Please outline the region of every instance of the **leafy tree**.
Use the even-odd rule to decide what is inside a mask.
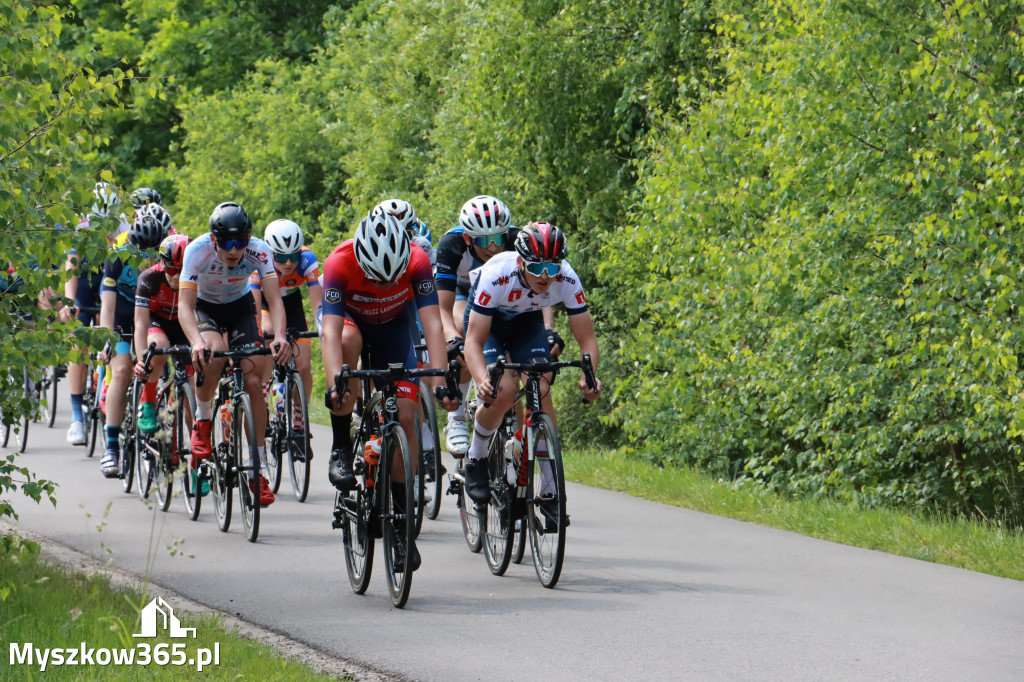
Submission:
[[[48,306],[47,292],[61,290],[67,251],[73,247],[92,262],[101,262],[107,246],[99,231],[60,229],[78,224],[74,208],[91,205],[93,184],[97,179],[114,180],[107,169],[97,174],[90,160],[105,140],[94,132],[92,122],[102,107],[116,104],[119,89],[134,79],[134,74],[115,69],[99,76],[89,61],[72,61],[55,49],[67,15],[57,7],[23,0],[0,4],[0,104],[5,112],[0,127],[0,244],[0,254],[16,275],[6,277],[0,301],[0,342],[5,348],[0,369],[0,408],[5,422],[13,423],[39,406],[21,398],[20,379],[24,367],[36,374],[43,367],[66,362],[72,327],[49,321],[46,311],[35,307],[39,298]],[[28,469],[17,465],[13,454],[0,461],[0,495],[18,491],[38,501],[45,495],[55,503],[53,482],[36,479]],[[6,498],[0,501],[0,516],[15,516],[13,502]],[[74,331],[79,341],[91,339],[88,329]]]

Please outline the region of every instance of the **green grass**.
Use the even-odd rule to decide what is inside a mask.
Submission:
[[[60,679],[87,680],[194,680],[197,676],[196,668],[190,665],[108,666],[48,666],[42,674],[38,665],[9,665],[10,645],[31,643],[37,648],[80,648],[83,643],[92,650],[136,647],[141,643],[149,644],[153,653],[160,643],[174,644],[185,642],[184,655],[195,657],[199,648],[213,649],[219,645],[219,664],[206,667],[199,675],[209,680],[328,680],[337,678],[321,675],[296,662],[282,658],[274,649],[225,631],[215,616],[194,617],[178,614],[184,626],[196,628],[196,638],[170,640],[159,627],[158,637],[149,639],[132,638],[133,633],[140,632],[140,610],[154,595],[112,590],[106,578],[69,572],[43,562],[15,536],[0,537],[0,641],[5,662],[1,676],[4,680]]]
[[[693,469],[679,468],[662,468],[610,451],[573,451],[565,458],[567,478],[584,484],[623,492],[655,501],[795,532],[840,543],[967,569],[1024,581],[1024,535],[987,524],[958,519],[928,518],[899,510],[869,509],[818,499],[790,499],[753,487],[739,487],[715,480]]]

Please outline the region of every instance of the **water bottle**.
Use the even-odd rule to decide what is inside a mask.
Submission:
[[[368,488],[374,486],[375,471],[379,460],[381,449],[381,444],[379,436],[373,435],[367,442],[364,448],[364,458],[366,465],[365,484]]]
[[[279,383],[274,387],[275,395],[275,403],[278,416],[283,418],[285,406],[284,383]]]
[[[517,439],[508,439],[504,445],[504,453],[506,472],[506,477],[509,484],[513,486],[517,485],[518,474],[517,473],[517,466],[520,459],[521,445]]]
[[[219,416],[221,431],[221,442],[229,442],[231,437],[231,411],[229,403],[225,403],[219,407]]]

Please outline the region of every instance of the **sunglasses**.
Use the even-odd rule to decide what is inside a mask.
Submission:
[[[171,267],[165,265],[163,269],[164,269],[165,275],[172,276],[179,276],[183,268],[179,267]]]
[[[539,277],[546,274],[550,277],[554,277],[559,273],[561,265],[560,263],[526,263],[525,266],[527,272],[535,276]]]
[[[250,238],[248,237],[244,239],[235,239],[219,240],[217,245],[221,248],[228,251],[239,249],[243,249],[249,244]]]
[[[498,234],[474,237],[473,240],[474,245],[480,248],[488,248],[492,243],[498,246],[503,246],[505,239],[505,233],[500,233]]]
[[[300,252],[290,254],[274,254],[274,261],[281,264],[292,262],[299,263],[301,256]]]

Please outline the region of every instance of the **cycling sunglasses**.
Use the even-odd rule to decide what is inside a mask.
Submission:
[[[503,246],[505,239],[505,232],[491,235],[473,237],[473,242],[475,246],[485,249],[489,247],[492,243],[498,246]]]
[[[183,268],[179,267],[171,267],[165,265],[163,269],[166,275],[171,276],[179,276]]]
[[[527,272],[535,276],[539,277],[546,274],[550,277],[554,277],[559,273],[561,265],[560,263],[526,263],[525,266]]]
[[[243,249],[247,247],[250,241],[250,237],[243,239],[234,239],[218,240],[217,245],[221,248],[228,251],[238,249]]]
[[[284,264],[290,262],[299,263],[301,256],[300,252],[290,254],[274,254],[274,259],[276,263]]]

